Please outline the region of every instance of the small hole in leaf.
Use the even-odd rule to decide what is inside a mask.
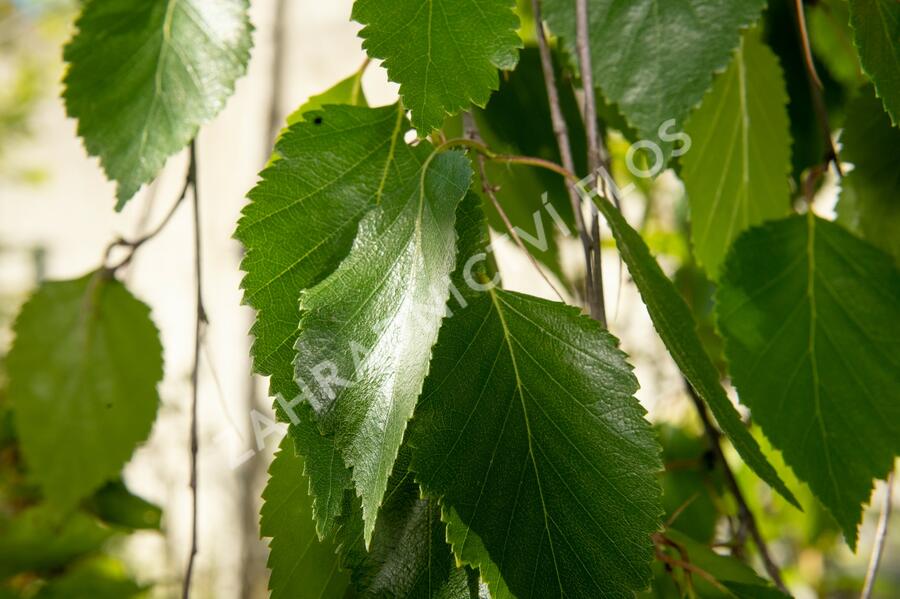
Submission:
[[[324,119],[320,116],[316,116],[314,120],[314,124],[318,125],[322,124],[323,120]]]

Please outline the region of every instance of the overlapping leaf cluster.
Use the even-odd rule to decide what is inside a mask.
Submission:
[[[360,592],[398,596],[466,596],[480,592],[462,581],[481,578],[493,596],[626,596],[650,581],[651,533],[659,528],[658,446],[634,397],[635,381],[615,341],[594,323],[557,304],[495,289],[456,287],[471,279],[472,256],[484,263],[484,223],[470,188],[472,171],[465,156],[422,140],[411,146],[403,138],[413,125],[421,136],[470,103],[483,104],[496,82],[495,68],[511,68],[518,41],[508,35],[506,3],[497,1],[469,7],[476,15],[444,2],[387,4],[359,1],[353,10],[371,56],[385,59],[389,77],[400,83],[403,104],[380,109],[327,105],[286,129],[240,223],[237,236],[246,246],[246,300],[258,310],[254,356],[258,369],[270,375],[295,445],[309,482],[311,515],[322,543],[332,543]],[[893,339],[869,328],[893,318],[896,271],[861,241],[812,216],[801,233],[789,218],[768,227],[789,231],[790,244],[762,244],[775,255],[745,254],[759,223],[791,214],[789,124],[782,70],[758,29],[745,30],[759,18],[762,3],[694,3],[661,19],[653,2],[625,9],[614,1],[590,4],[592,31],[604,31],[593,48],[594,76],[611,107],[669,156],[672,147],[659,128],[669,118],[697,144],[679,163],[691,205],[696,258],[721,285],[716,309],[738,391],[766,433],[842,524],[850,544],[873,478],[883,476],[897,450],[887,397],[898,389],[889,358]],[[747,464],[789,501],[798,505],[734,409],[694,328],[693,316],[642,240],[609,202],[597,199],[656,327],[679,367]],[[834,411],[862,390],[836,382],[859,366],[820,346],[831,334],[881,353],[867,357],[873,415],[880,414],[884,451],[863,469],[840,443]],[[528,47],[520,64],[476,120],[490,142],[541,154],[555,142],[549,133],[523,132],[514,125],[517,93],[542,93],[542,74]],[[857,331],[841,332],[842,322],[815,298],[831,291],[830,246],[861,254],[844,291],[871,298],[865,306],[837,304]],[[400,572],[421,567],[419,550],[445,537],[468,574],[458,571],[428,587],[404,585]],[[785,381],[800,394],[791,404],[791,423],[802,417],[819,436],[805,434],[798,454],[778,434],[779,415],[766,381]],[[802,461],[815,438],[840,475],[860,482],[831,494]],[[572,47],[575,29],[573,6],[547,1],[547,23]],[[748,258],[775,268],[782,256],[807,247],[767,284],[751,285],[747,276],[768,276],[762,266],[738,266]],[[295,554],[264,515],[265,533],[273,537],[272,571]],[[422,500],[396,504],[397,480],[421,485]],[[519,177],[506,175],[505,186],[523,191],[503,196],[520,210],[529,190]],[[759,581],[721,574],[726,589],[740,597]],[[274,471],[266,500],[278,501],[286,470]],[[479,70],[477,77],[446,66],[454,54]],[[632,38],[675,39],[674,45],[630,44]],[[843,427],[876,426],[863,411]],[[482,33],[477,41],[460,33],[466,23]],[[789,327],[798,347],[778,343]],[[420,541],[397,542],[411,526]],[[748,362],[770,370],[741,375]],[[277,581],[273,591],[287,594],[291,585]],[[761,288],[741,300],[738,288]],[[766,333],[765,318],[784,327]],[[873,278],[888,281],[881,291],[871,287]],[[796,304],[775,298],[797,292]],[[610,47],[630,48],[626,60]],[[514,222],[528,224],[526,210]],[[451,119],[445,131],[460,131]]]
[[[587,175],[579,104],[574,2],[543,1],[546,23],[558,42],[546,65],[535,47],[527,4],[510,0],[356,0],[352,12],[367,52],[400,87],[397,104],[369,108],[361,89],[362,70],[305,103],[288,119],[234,234],[245,245],[243,297],[257,312],[252,352],[255,370],[268,376],[277,414],[290,428],[270,469],[260,527],[270,544],[272,597],[627,597],[652,586],[661,597],[687,589],[701,596],[782,596],[745,566],[708,550],[717,511],[686,535],[671,524],[694,499],[672,506],[671,472],[662,477],[661,446],[636,398],[638,382],[616,337],[572,307],[499,288],[487,227],[543,227],[538,214],[549,205],[556,225],[572,226],[564,180],[557,175],[481,162],[499,152],[528,154],[531,165],[560,160],[544,80],[553,71],[576,158],[573,177]],[[600,125],[659,146],[661,166],[672,162],[688,197],[693,257],[718,288],[710,303],[739,400],[796,475],[835,518],[851,548],[874,481],[888,475],[900,448],[900,284],[897,224],[900,5],[889,0],[850,0],[845,28],[859,54],[858,69],[873,81],[848,106],[841,143],[853,170],[843,181],[837,223],[816,216],[814,175],[791,183],[805,159],[792,61],[762,0],[688,0],[681,2],[589,0],[592,75],[601,93]],[[20,311],[10,356],[9,410],[1,401],[5,444],[19,446],[37,499],[0,524],[0,580],[26,572],[39,577],[96,550],[109,534],[98,522],[130,528],[158,525],[158,512],[123,489],[118,472],[154,424],[163,352],[148,310],[105,266],[77,280],[44,283]],[[246,0],[86,1],[68,47],[64,99],[89,152],[117,184],[118,210],[222,108],[249,59],[250,30]],[[790,503],[800,506],[740,416],[697,332],[694,315],[652,252],[609,197],[594,197],[659,335],[687,382],[747,466]],[[39,587],[44,596],[129,596],[143,589],[86,561]],[[844,85],[856,86],[857,58],[837,55],[813,44]],[[577,296],[562,266],[562,243],[551,232],[540,261]],[[458,116],[469,111],[485,143],[481,158],[453,146],[480,146]],[[800,190],[807,192],[804,214],[794,214]]]

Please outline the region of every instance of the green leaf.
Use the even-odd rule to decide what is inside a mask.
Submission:
[[[353,572],[353,579],[362,598],[423,599],[470,599],[467,570],[457,566],[446,538],[446,528],[440,517],[440,507],[435,499],[421,497],[420,489],[408,468],[410,453],[408,446],[404,444],[400,449],[368,551],[363,544],[362,520],[358,517],[351,519],[351,525],[341,529],[341,534],[344,539],[343,551]]]
[[[706,436],[692,434],[686,429],[667,424],[657,426],[657,434],[663,449],[663,462],[668,466],[660,477],[663,505],[669,526],[673,525],[693,538],[709,543],[713,542],[722,513],[720,497],[724,494],[722,477],[715,465],[715,459]]]
[[[367,546],[389,476],[428,369],[430,355],[445,309],[456,253],[455,210],[469,188],[472,172],[467,158],[457,151],[429,155],[418,174],[385,196],[384,201],[361,221],[354,247],[337,270],[320,284],[300,294],[301,322],[297,340],[296,379],[326,432],[334,435],[362,501]],[[418,148],[427,149],[430,145],[423,141]]]
[[[616,103],[620,111],[643,138],[658,143],[667,157],[672,149],[671,140],[660,139],[659,128],[666,120],[675,119],[675,126],[669,132],[677,132],[693,107],[699,104],[710,84],[714,73],[724,70],[739,42],[740,30],[755,22],[766,4],[765,0],[686,0],[680,3],[655,0],[590,0],[588,7],[592,67],[595,81],[609,101]],[[544,16],[553,31],[564,39],[567,48],[575,55],[575,4],[569,0],[546,0],[544,4]]]
[[[514,599],[496,564],[492,560],[480,537],[468,526],[464,523],[457,512],[450,505],[442,505],[441,519],[446,525],[446,540],[450,543],[457,558],[463,564],[477,568],[481,578],[489,587],[490,599]]]
[[[271,571],[269,586],[272,599],[301,597],[305,599],[317,598],[340,599],[350,587],[350,574],[339,567],[338,545],[331,540],[319,541],[313,516],[313,498],[307,493],[311,483],[303,473],[304,459],[296,454],[290,436],[285,436],[269,469],[269,480],[262,495],[263,505],[261,510],[260,533],[262,537],[270,537],[268,566]]]
[[[76,558],[97,550],[112,536],[113,531],[94,518],[81,512],[65,513],[48,504],[41,504],[26,509],[12,517],[0,516],[0,579],[22,572],[40,572],[57,568]]]
[[[242,213],[235,236],[247,249],[242,262],[244,301],[258,311],[252,330],[254,340],[251,352],[256,371],[270,376],[270,394],[291,402],[300,392],[293,379],[294,345],[297,337],[300,314],[297,302],[301,291],[326,278],[349,252],[362,216],[390,189],[415,176],[427,150],[406,145],[402,139],[409,126],[399,105],[381,108],[330,106],[319,112],[307,113],[307,121],[295,123],[280,137],[275,150],[282,158],[263,170],[260,181],[249,194],[250,202]],[[276,406],[281,418],[292,423],[290,430],[300,454],[305,456],[320,534],[327,534],[342,508],[342,490],[350,484],[350,475],[334,445],[334,439],[321,436],[306,412],[297,409],[293,416]]]
[[[852,33],[849,23],[849,6],[846,0],[822,0],[807,7],[807,16],[810,41],[815,57],[821,60],[831,74],[847,88],[854,89],[865,81],[860,68],[857,52],[851,41]]]
[[[412,122],[421,137],[440,127],[446,114],[454,114],[468,108],[471,103],[483,107],[498,84],[497,69],[511,70],[517,62],[517,50],[522,44],[516,32],[519,21],[513,10],[516,2],[509,0],[356,0],[351,17],[365,27],[360,32],[364,48],[371,57],[383,60],[389,78],[400,84],[400,94],[404,104],[412,113]]]
[[[892,123],[896,126],[900,126],[900,42],[900,5],[894,0],[850,0],[850,21],[863,70],[873,82],[878,96],[882,99],[885,110],[889,113]]]
[[[219,113],[234,89],[236,79],[244,73],[249,59],[251,27],[247,15],[247,0],[221,0],[214,2],[195,0],[175,0],[144,2],[125,0],[88,0],[76,24],[78,31],[65,48],[64,58],[69,64],[65,79],[64,97],[68,116],[78,119],[78,131],[89,154],[99,157],[107,176],[118,183],[116,209],[120,210],[142,185],[154,178],[169,156],[182,149],[197,133],[199,126]]]
[[[137,583],[126,574],[124,565],[117,561],[107,558],[98,558],[85,562],[79,563],[57,578],[53,578],[34,595],[34,599],[130,599],[136,597],[146,597],[148,588]]]
[[[458,527],[448,533],[462,561],[487,566],[486,581],[497,593],[496,570],[515,596],[529,597],[625,595],[647,584],[652,553],[651,534],[660,526],[659,449],[639,403],[632,396],[638,385],[614,338],[574,308],[506,291],[493,290],[475,300],[445,323],[412,428],[413,468],[426,493],[435,495],[472,531],[474,547],[468,546],[466,532],[460,540]]]
[[[361,69],[337,83],[322,93],[311,96],[297,109],[287,116],[286,121],[288,126],[303,121],[306,113],[323,110],[328,105],[341,104],[346,105],[367,107],[368,103],[361,87],[362,77],[365,71]]]
[[[718,372],[702,345],[696,330],[696,324],[688,306],[652,256],[640,235],[630,227],[618,210],[607,200],[597,198],[596,203],[613,232],[620,253],[646,305],[653,324],[684,376],[712,412],[721,428],[745,462],[768,484],[794,505],[798,505],[791,491],[786,487],[761,451],[758,444],[744,425],[720,383]]]
[[[21,445],[31,475],[41,485],[47,497],[65,506],[72,505],[117,475],[138,444],[148,437],[160,402],[156,386],[163,376],[162,348],[148,308],[105,271],[98,271],[75,280],[44,283],[23,307],[14,327],[16,339],[8,358],[10,378],[9,392]]]
[[[900,129],[892,126],[887,115],[883,110],[871,87],[866,87],[850,106],[846,122],[841,137],[841,157],[854,164],[854,169],[842,179],[840,201],[837,208],[839,222],[846,225],[865,239],[893,256],[896,263],[900,264],[900,171],[900,157],[897,150],[900,146]]]
[[[325,106],[334,104],[367,107],[368,104],[361,86],[361,82],[364,69],[360,69],[355,73],[339,82],[321,93],[311,96],[299,107],[286,117],[286,125],[279,133],[275,143],[277,148],[278,143],[289,127],[294,124],[303,121],[305,114],[324,110]],[[266,167],[270,167],[272,163],[280,158],[276,149],[270,157]]]
[[[160,530],[162,511],[159,507],[140,497],[131,493],[121,480],[114,480],[101,487],[88,501],[86,507],[101,520],[109,524],[135,530],[147,529],[154,530]]]
[[[888,257],[850,234],[839,226],[808,214],[770,223],[748,231],[736,242],[726,264],[717,298],[718,323],[726,341],[726,353],[741,400],[752,408],[755,420],[800,479],[804,480],[841,525],[848,544],[855,549],[863,504],[870,496],[874,478],[886,476],[900,450],[900,338],[896,331],[900,316],[900,275]]]
[[[681,176],[690,202],[694,253],[698,263],[715,279],[732,241],[744,230],[768,220],[786,216],[790,213],[789,173],[791,169],[789,125],[786,108],[787,98],[782,73],[775,56],[759,38],[756,31],[745,33],[728,69],[716,78],[712,89],[685,125],[685,132],[691,136],[693,149],[683,156]]]

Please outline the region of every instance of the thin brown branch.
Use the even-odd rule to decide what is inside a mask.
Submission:
[[[783,592],[788,592],[781,576],[780,571],[771,556],[767,545],[760,532],[754,515],[748,505],[721,448],[720,434],[713,424],[708,413],[705,405],[696,393],[689,382],[685,381],[685,385],[699,415],[712,449],[723,473],[727,487],[738,505],[738,515],[742,523],[747,529],[753,539],[768,574],[777,587]]]
[[[583,109],[583,117],[586,133],[588,166],[589,172],[597,178],[598,183],[602,182],[605,191],[605,180],[600,172],[601,165],[608,170],[608,155],[599,132],[596,110],[596,101],[591,58],[589,31],[588,8],[588,0],[576,0],[576,41],[579,65],[584,96]],[[590,202],[592,225],[591,233],[592,241],[592,269],[594,277],[593,284],[597,313],[594,317],[606,327],[607,325],[602,273],[600,225],[598,211],[594,203]]]
[[[551,115],[552,124],[558,147],[563,168],[571,174],[575,171],[567,125],[561,109],[552,59],[543,24],[540,0],[531,0],[539,51]],[[586,271],[585,294],[591,315],[599,321],[600,307],[596,291],[592,257],[593,243],[582,214],[580,193],[570,184],[567,189],[576,224],[583,247]]]
[[[686,553],[681,546],[675,543],[663,535],[657,535],[655,538],[658,544],[668,545],[676,549],[681,555],[681,559],[670,556],[657,546],[655,551],[657,559],[670,566],[677,567],[683,570],[687,576],[690,584],[690,574],[696,574],[702,578],[719,590],[727,593],[728,591],[713,575],[704,569],[688,561]]]
[[[202,337],[208,322],[203,302],[202,283],[201,226],[200,219],[199,196],[196,173],[196,141],[190,143],[190,163],[193,197],[194,250],[195,266],[195,293],[196,307],[193,361],[191,377],[192,392],[190,414],[190,467],[191,517],[191,539],[187,566],[181,596],[186,599],[190,596],[191,582],[198,546],[198,506],[197,483],[198,431],[197,411],[199,367]]]
[[[478,159],[479,171],[483,192],[490,200],[503,221],[508,233],[518,247],[525,255],[535,270],[563,303],[565,303],[565,298],[552,282],[525,246],[508,216],[503,208],[496,195],[496,189],[489,181],[485,165],[486,159],[484,153],[478,152]],[[474,119],[470,113],[465,113],[463,117],[467,136],[474,141],[484,144]]]
[[[189,160],[188,171],[184,183],[177,199],[158,225],[147,233],[134,240],[128,240],[121,237],[117,238],[107,246],[104,256],[104,263],[107,262],[113,249],[117,247],[127,248],[128,252],[124,258],[114,265],[106,267],[112,271],[116,271],[128,265],[132,260],[137,250],[164,230],[185,199],[189,188],[194,184],[194,167],[193,162]]]
[[[885,482],[885,487],[882,510],[878,522],[873,549],[868,566],[864,584],[860,597],[862,599],[870,599],[874,588],[875,582],[882,557],[885,549],[892,507],[892,491],[894,475],[893,469],[889,474]]]
[[[840,161],[831,130],[826,106],[823,93],[824,87],[818,74],[814,63],[802,0],[792,0],[794,18],[803,55],[806,76],[815,111],[827,150],[825,161],[826,165],[830,162],[834,164],[837,174],[842,177],[843,173]]]

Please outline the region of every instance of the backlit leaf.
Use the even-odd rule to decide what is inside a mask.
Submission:
[[[790,211],[789,175],[791,166],[789,126],[786,108],[787,99],[781,70],[775,57],[754,30],[745,34],[727,70],[716,78],[712,89],[685,125],[685,132],[692,138],[692,150],[683,155],[681,175],[691,207],[691,229],[694,252],[698,262],[712,278],[717,278],[720,266],[733,240],[747,228],[771,219],[787,216]]]

